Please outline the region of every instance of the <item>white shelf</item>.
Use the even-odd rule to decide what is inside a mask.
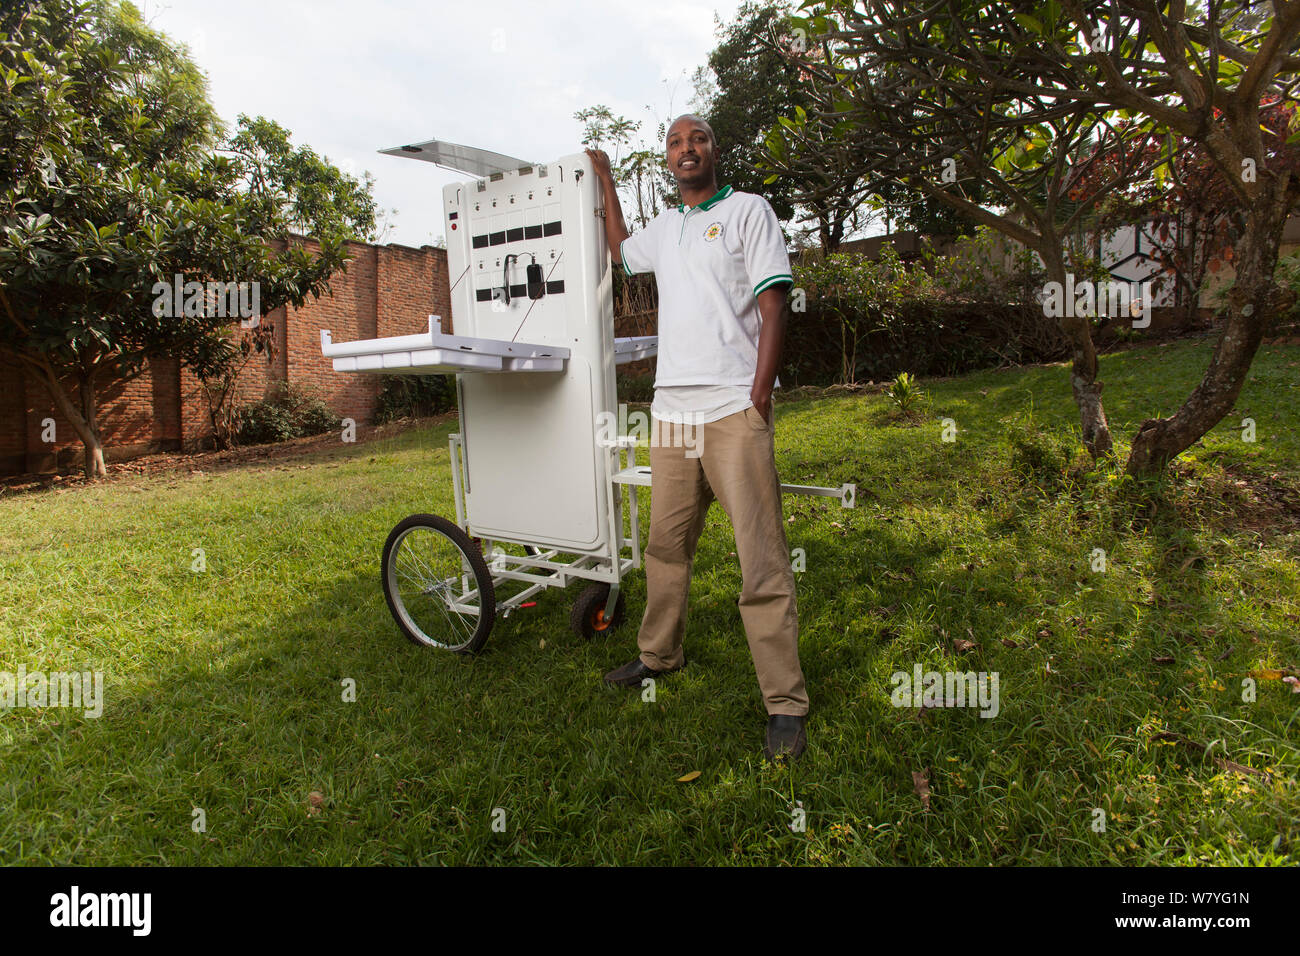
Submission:
[[[422,374],[469,372],[517,372],[562,371],[570,355],[569,348],[442,334],[439,316],[429,316],[429,331],[422,334],[333,343],[330,330],[321,330],[321,354],[332,359],[334,370],[343,372],[392,371]]]
[[[343,372],[390,371],[414,374],[433,374],[481,371],[490,372],[563,371],[570,354],[569,348],[443,334],[440,329],[440,316],[429,316],[429,331],[422,334],[333,343],[330,330],[321,330],[322,355],[333,359],[333,370]],[[657,356],[657,336],[616,338],[614,348],[615,362],[619,365]]]
[[[641,336],[615,339],[615,364],[623,364],[657,356],[657,336]]]

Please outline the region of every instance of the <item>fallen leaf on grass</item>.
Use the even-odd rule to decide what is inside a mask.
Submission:
[[[959,638],[955,638],[953,642],[954,647],[957,652],[963,652],[971,650],[979,646],[976,642],[969,640]]]
[[[690,782],[698,778],[702,775],[701,771],[696,770],[688,773],[678,778],[678,782]]]
[[[1175,658],[1171,656],[1157,656],[1151,658],[1153,663],[1163,665],[1171,665],[1175,663]]]
[[[923,807],[927,812],[930,808],[930,792],[928,775],[928,771],[913,771],[912,775],[914,786],[914,792],[920,797]]]
[[[1300,693],[1300,678],[1289,675],[1281,679],[1286,683],[1290,685],[1293,693]]]
[[[1016,648],[1020,646],[1016,641],[1006,638],[1002,638],[1001,643],[1005,646],[1011,648]]]
[[[1274,680],[1283,679],[1286,675],[1284,671],[1275,669],[1266,669],[1260,670],[1249,671],[1248,676],[1258,679],[1265,680]]]

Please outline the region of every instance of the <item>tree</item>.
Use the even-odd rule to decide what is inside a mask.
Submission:
[[[1068,236],[1073,224],[1107,190],[1124,182],[1122,176],[1104,184],[1067,214],[1063,206],[1069,186],[1100,140],[1122,152],[1139,132],[1113,123],[1090,104],[1050,95],[1054,80],[1013,13],[998,7],[982,9],[973,4],[936,7],[933,20],[897,4],[872,4],[872,14],[832,5],[842,22],[818,11],[801,21],[808,34],[817,38],[816,55],[804,59],[816,105],[784,122],[769,144],[774,163],[807,176],[827,168],[827,140],[841,143],[840,152],[861,157],[852,173],[886,180],[945,204],[1036,251],[1050,280],[1066,285]],[[1070,309],[1060,322],[1072,346],[1072,393],[1079,410],[1084,444],[1095,457],[1109,453],[1113,444],[1103,405],[1090,317]],[[1135,177],[1142,171],[1126,169],[1123,176]]]
[[[1116,192],[1098,207],[1092,226],[1097,233],[1134,226],[1142,227],[1144,253],[1157,267],[1156,292],[1172,286],[1187,316],[1197,313],[1203,282],[1233,261],[1233,248],[1245,226],[1240,208],[1230,186],[1202,146],[1176,134],[1169,134],[1183,147],[1157,175]],[[1294,104],[1283,104],[1274,95],[1261,104],[1261,123],[1270,133],[1263,142],[1269,168],[1300,170],[1300,146],[1286,144],[1289,131],[1300,124]],[[1088,174],[1081,176],[1075,188],[1082,194],[1093,188],[1093,178],[1129,158],[1108,152]]]
[[[632,218],[643,229],[660,211],[662,197],[669,195],[675,187],[668,173],[663,149],[634,139],[642,124],[616,115],[605,105],[599,104],[576,112],[574,118],[585,124],[582,145],[597,149],[612,150],[611,169],[616,185],[631,192],[635,210]],[[657,142],[662,144],[667,131],[661,123],[657,133]]]
[[[708,117],[723,148],[719,158],[720,179],[747,191],[765,195],[780,219],[809,223],[824,253],[835,252],[842,241],[883,211],[887,228],[892,220],[929,232],[970,233],[974,225],[941,204],[884,181],[866,182],[851,174],[857,158],[844,155],[828,141],[819,169],[783,170],[794,175],[774,175],[767,148],[775,124],[811,104],[809,83],[816,81],[789,54],[807,51],[810,40],[806,27],[791,19],[787,2],[745,2],[729,25],[717,19],[719,43],[695,75],[696,109]]]
[[[134,377],[153,357],[174,356],[203,377],[217,374],[241,352],[228,333],[233,317],[213,306],[207,282],[242,283],[260,292],[260,313],[327,291],[329,277],[346,263],[345,239],[374,230],[369,189],[305,151],[292,151],[282,130],[266,121],[242,118],[228,154],[221,154],[224,132],[206,98],[202,75],[184,53],[147,26],[132,5],[101,0],[29,0],[6,11],[0,45],[0,81],[6,89],[0,108],[0,353],[38,378],[85,445],[85,471],[105,475],[97,396],[104,381]],[[168,315],[157,287],[178,281],[188,293],[180,315]],[[318,226],[321,252],[311,256],[292,235],[292,226]]]
[[[719,43],[709,57],[707,69],[701,68],[695,75],[697,109],[708,119],[719,142],[719,181],[732,183],[737,189],[765,195],[780,220],[808,223],[824,253],[835,252],[844,238],[859,229],[874,213],[864,202],[872,191],[872,185],[846,172],[853,168],[857,158],[836,154],[828,147],[825,174],[802,177],[796,175],[774,176],[767,160],[767,140],[774,123],[805,108],[809,101],[804,72],[785,52],[803,49],[807,38],[791,22],[787,2],[751,2],[745,2],[729,25],[717,19]]]
[[[265,264],[271,268],[263,273],[272,296],[258,308],[263,315],[287,301],[302,302],[301,288],[325,290],[331,273],[342,266],[344,243],[369,225],[372,241],[376,233],[372,175],[367,172],[361,185],[307,147],[293,148],[288,131],[269,119],[238,116],[239,130],[221,150],[233,159],[240,199],[251,213],[249,222],[264,240],[274,240],[283,251]],[[275,357],[274,325],[261,320],[247,330],[228,325],[203,339],[198,361],[193,363],[207,406],[214,444],[221,449],[233,444],[238,428],[234,399],[240,375],[256,357]],[[326,242],[329,252],[315,257],[306,254],[301,236],[307,234]]]
[[[718,44],[709,55],[707,69],[698,70],[694,82],[700,110],[714,130],[720,148],[717,163],[719,183],[730,183],[738,190],[762,194],[782,222],[795,217],[794,183],[788,181],[766,182],[767,173],[759,168],[765,135],[778,116],[791,114],[796,106],[806,105],[806,97],[797,68],[780,54],[763,46],[762,39],[774,27],[787,44],[795,39],[788,29],[788,5],[775,2],[759,3],[746,0],[728,25],[716,18]]]
[[[897,211],[897,226],[907,228],[924,235],[963,236],[974,236],[978,225],[971,217],[955,207],[918,193],[900,188],[897,183],[887,183],[882,186],[882,195],[890,197],[889,209]],[[982,201],[983,191],[975,184],[972,188],[972,201],[978,203]]]
[[[754,128],[755,144],[743,160],[762,180],[762,189],[776,191],[803,212],[803,221],[810,221],[824,254],[836,252],[842,241],[882,214],[888,231],[893,222],[930,232],[969,234],[975,224],[953,210],[897,181],[869,174],[868,158],[859,139],[847,134],[846,124],[806,124],[807,110],[827,100],[824,76],[807,68],[811,62],[824,65],[830,49],[818,43],[807,19],[788,16],[786,6],[772,3],[765,7],[743,8],[727,39],[710,59],[731,64],[720,76],[718,103],[727,104]],[[784,65],[783,74],[769,68],[768,73],[793,79],[793,89],[777,89],[769,99],[791,103],[771,120],[771,114],[752,108],[757,96],[751,74],[762,75],[756,64],[772,59]],[[796,130],[802,140],[801,163],[785,163],[781,154],[787,130]]]
[[[1202,380],[1172,416],[1145,420],[1134,437],[1126,468],[1133,475],[1155,474],[1223,419],[1235,403],[1271,318],[1290,304],[1290,294],[1273,281],[1283,229],[1300,199],[1300,174],[1292,157],[1267,149],[1277,138],[1262,124],[1262,111],[1279,103],[1292,108],[1300,78],[1300,58],[1294,53],[1300,32],[1300,1],[1274,0],[1271,15],[1260,17],[1260,4],[1245,0],[1189,6],[1180,0],[1166,5],[1123,0],[1117,3],[1062,4],[1083,34],[1094,39],[1072,73],[1078,88],[1103,103],[1141,118],[1150,129],[1177,133],[1204,149],[1237,202],[1240,223],[1231,252],[1236,274],[1222,318],[1223,330]]]
[[[1224,330],[1203,381],[1173,417],[1144,422],[1133,442],[1126,468],[1134,475],[1157,472],[1228,413],[1281,294],[1272,279],[1282,229],[1300,193],[1300,182],[1289,170],[1269,167],[1261,138],[1260,101],[1265,89],[1290,102],[1300,70],[1300,59],[1290,54],[1300,30],[1300,3],[1277,3],[1258,31],[1240,24],[1253,3],[1212,3],[1206,8],[1123,0],[1048,0],[1041,7],[1018,4],[932,3],[924,8],[893,2],[869,2],[865,11],[838,0],[828,0],[806,18],[810,31],[824,38],[824,63],[803,62],[832,91],[809,114],[815,122],[876,143],[866,171],[882,171],[952,205],[1040,253],[1052,281],[1064,279],[1063,234],[1110,191],[1147,177],[1173,160],[1179,151],[1164,134],[1172,131],[1205,148],[1242,210],[1244,230],[1233,251],[1238,276],[1224,318]],[[1097,360],[1086,321],[1071,315],[1061,322],[1073,345],[1071,382],[1087,446],[1094,455],[1107,454],[1112,444],[1102,405]],[[1069,199],[1067,185],[1105,154],[1141,156],[1089,195]],[[982,181],[1009,212],[1002,216],[961,194],[962,181]],[[1135,146],[1154,138],[1165,144],[1156,155]],[[790,128],[799,144],[799,119]]]

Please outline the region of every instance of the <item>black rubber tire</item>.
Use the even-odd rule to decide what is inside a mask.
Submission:
[[[583,639],[590,640],[598,634],[602,635],[610,633],[622,623],[625,617],[625,591],[620,589],[613,616],[609,621],[603,621],[603,612],[608,598],[609,584],[596,582],[587,586],[578,597],[571,611],[570,622],[571,629]]]
[[[494,623],[496,611],[493,580],[479,546],[466,535],[464,531],[452,522],[437,515],[416,514],[403,519],[390,533],[383,549],[381,572],[384,594],[393,617],[405,637],[420,646],[448,650],[463,654],[472,654],[478,651],[486,641]],[[449,641],[444,642],[424,631],[406,608],[397,589],[397,559],[400,545],[416,528],[440,535],[454,545],[469,566],[479,593],[479,612],[473,631],[462,631]],[[473,615],[461,614],[444,608],[448,630],[455,630],[457,622],[475,619]]]

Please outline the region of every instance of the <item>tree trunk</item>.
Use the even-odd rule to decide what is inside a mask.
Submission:
[[[1095,461],[1113,451],[1113,442],[1101,397],[1103,385],[1097,378],[1099,367],[1095,346],[1091,337],[1090,319],[1084,316],[1064,315],[1059,320],[1062,329],[1070,341],[1072,363],[1070,381],[1073,397],[1079,410],[1083,444]],[[1063,258],[1059,244],[1053,251],[1046,242],[1040,252],[1050,279],[1065,285],[1065,271]],[[1068,303],[1067,312],[1073,313],[1072,303]]]
[[[836,244],[832,242],[829,220],[826,214],[819,208],[817,212],[819,242],[824,255],[830,255],[836,251]]]
[[[85,429],[78,429],[84,444],[84,469],[86,477],[106,477],[106,468],[103,455],[103,448],[97,424],[96,403],[94,384],[95,371],[92,367],[83,377],[78,386],[81,400],[81,416]]]
[[[1292,295],[1278,288],[1273,280],[1282,232],[1290,207],[1285,203],[1269,202],[1248,213],[1246,227],[1234,247],[1236,281],[1228,294],[1224,328],[1210,363],[1199,385],[1172,417],[1144,420],[1135,437],[1125,469],[1133,476],[1159,475],[1176,456],[1200,439],[1233,409],[1270,320]]]
[[[103,449],[98,435],[92,434],[90,440],[84,443],[84,472],[87,477],[106,477],[106,468],[103,455]]]
[[[43,357],[39,361],[20,354],[21,358],[34,370],[59,410],[74,428],[84,445],[84,469],[87,477],[106,477],[106,469],[103,456],[103,448],[96,423],[94,383],[95,369],[83,374],[78,386],[83,410],[88,410],[88,416],[78,409],[63,388],[58,376],[48,359]]]

